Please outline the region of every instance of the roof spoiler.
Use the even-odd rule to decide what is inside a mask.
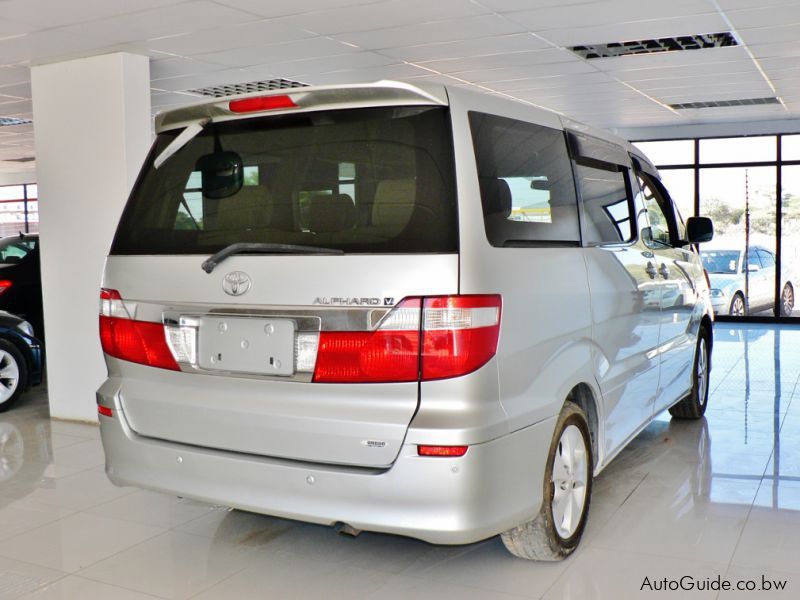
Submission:
[[[444,87],[420,87],[405,83],[392,81],[380,81],[375,83],[292,88],[263,92],[256,92],[208,100],[158,114],[155,119],[155,133],[185,127],[201,121],[220,121],[272,114],[281,114],[317,110],[386,106],[419,105],[435,105],[446,106],[448,102]],[[265,109],[249,111],[245,114],[231,110],[231,104],[240,103],[241,99],[283,97],[287,102],[264,103]]]

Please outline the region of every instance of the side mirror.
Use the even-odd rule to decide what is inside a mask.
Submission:
[[[221,199],[234,195],[242,188],[244,181],[244,176],[242,159],[238,153],[229,151],[220,151],[200,157],[196,163],[195,170],[201,172],[202,192],[205,197],[212,199]]]
[[[750,263],[748,263],[747,270],[749,272],[757,272],[761,270],[761,267],[758,265]]]
[[[691,217],[687,219],[686,227],[687,237],[687,242],[690,244],[696,244],[711,241],[714,233],[712,220],[706,217],[705,217]]]

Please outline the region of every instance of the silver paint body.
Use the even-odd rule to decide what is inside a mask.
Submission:
[[[486,239],[467,111],[475,110],[563,129],[565,125],[557,115],[503,99],[444,87],[419,88],[384,82],[374,85],[379,103],[450,104],[458,195],[460,253],[451,255],[233,256],[208,275],[199,268],[206,256],[109,256],[102,286],[119,290],[125,301],[136,304],[136,319],[160,322],[180,314],[254,316],[263,319],[292,315],[309,330],[366,328],[386,311],[381,307],[311,305],[317,297],[394,298],[422,295],[500,293],[504,301],[498,353],[488,364],[467,376],[423,383],[363,384],[318,384],[298,373],[292,378],[209,372],[182,364],[182,373],[152,368],[107,357],[109,377],[98,391],[98,402],[115,410],[113,418],[100,417],[109,478],[118,485],[133,485],[268,514],[326,524],[346,523],[356,528],[406,535],[437,543],[468,543],[502,532],[536,515],[542,503],[542,479],[556,418],[571,389],[580,384],[591,390],[599,419],[595,475],[659,412],[687,394],[700,319],[710,316],[708,290],[697,255],[681,249],[651,250],[640,241],[624,245],[577,248],[494,248]],[[470,445],[465,457],[444,459],[417,456],[417,444]],[[165,129],[214,115],[214,110],[200,106],[158,120]],[[249,274],[253,287],[240,297],[224,292],[222,278],[233,270]],[[372,106],[361,85],[348,102],[348,88],[338,88],[337,106]],[[683,278],[678,284],[692,291],[678,305],[663,303],[665,285]],[[668,276],[644,277],[647,260],[664,266]],[[634,151],[630,145],[607,135],[592,132]]]

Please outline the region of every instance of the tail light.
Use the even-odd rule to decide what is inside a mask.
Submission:
[[[0,280],[0,296],[13,286],[13,281],[9,280]]]
[[[314,382],[391,382],[426,381],[461,376],[476,370],[488,362],[496,353],[500,325],[501,299],[499,295],[458,295],[450,296],[405,299],[392,310],[374,331],[356,332],[321,332],[314,376]]]
[[[103,351],[110,356],[132,362],[165,369],[180,370],[167,343],[164,326],[160,323],[133,320],[135,305],[124,302],[117,290],[102,289],[100,295],[100,335]]]
[[[237,100],[233,100],[229,102],[229,111],[236,113],[244,113],[293,108],[297,108],[297,106],[290,96],[286,95],[273,95],[269,96],[262,96],[245,98]]]

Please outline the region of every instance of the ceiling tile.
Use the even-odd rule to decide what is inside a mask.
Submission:
[[[0,86],[0,95],[9,96],[13,96],[19,98],[31,99],[31,87],[30,82],[20,83]]]
[[[582,61],[576,61],[551,65],[533,65],[525,67],[515,67],[492,69],[481,69],[458,72],[453,74],[468,81],[479,83],[494,82],[535,78],[545,78],[562,76],[568,74],[592,73],[593,69]]]
[[[480,0],[480,3],[490,9],[498,12],[527,11],[534,9],[540,10],[545,8],[584,4],[588,3],[592,0]],[[606,0],[593,0],[597,2]]]
[[[309,77],[307,82],[313,85],[322,85],[343,83],[364,82],[371,82],[386,79],[409,79],[429,74],[425,71],[417,68],[411,65],[401,64],[397,64],[384,67],[378,67],[348,71],[343,71],[332,73],[313,75]]]
[[[361,6],[338,6],[332,9],[312,12],[285,18],[280,21],[296,27],[307,29],[323,35],[360,31],[394,28],[407,25],[418,26],[427,22],[449,20],[490,13],[478,4],[463,0],[389,0],[380,3]]]
[[[279,17],[329,9],[333,7],[345,7],[355,5],[363,6],[385,2],[385,0],[266,0],[216,0],[217,3],[253,13],[265,17]]]
[[[650,2],[639,0],[610,0],[601,2],[593,2],[577,5],[562,5],[525,11],[507,13],[508,17],[526,26],[532,31],[540,31],[573,27],[577,28],[626,23],[638,21],[668,20],[676,17],[680,18],[717,12],[711,0],[672,0],[668,2]]]
[[[75,24],[61,29],[67,32],[117,43],[149,39],[235,24],[258,19],[255,15],[205,0],[194,0],[191,2],[138,12],[126,15]]]
[[[746,45],[753,47],[762,44],[772,44],[784,42],[796,43],[800,38],[800,24],[785,25],[787,26],[758,28],[743,30],[739,32],[740,36]]]
[[[576,60],[575,55],[564,50],[556,49],[546,49],[533,51],[504,53],[464,58],[428,61],[415,61],[423,66],[447,73],[469,70],[498,68],[570,62]]]
[[[681,68],[690,67],[697,65],[716,64],[735,61],[749,61],[750,57],[745,49],[740,46],[732,46],[728,47],[714,48],[692,51],[675,51],[593,59],[589,62],[596,68],[613,74],[646,69],[660,69],[676,67]]]
[[[739,32],[748,29],[763,27],[778,26],[800,23],[800,5],[796,4],[792,5],[784,6],[778,11],[773,7],[760,6],[759,8],[743,10],[732,10],[725,13]]]
[[[157,81],[161,79],[216,71],[225,68],[219,65],[182,57],[176,57],[167,59],[153,60],[150,61],[150,73],[151,81]]]
[[[398,63],[397,60],[376,53],[363,51],[324,57],[278,63],[269,63],[248,68],[247,70],[255,75],[269,73],[279,73],[281,77],[300,80],[305,82],[309,76],[344,71],[350,71],[375,67],[382,67]]]
[[[182,34],[143,42],[148,48],[183,56],[189,56],[242,48],[248,48],[297,40],[312,37],[312,33],[272,20],[260,20],[236,25],[213,28],[213,33],[202,31]]]
[[[105,44],[96,40],[72,34],[59,30],[49,30],[36,32],[20,37],[0,40],[0,61],[8,63],[21,63],[25,61],[35,64],[51,59],[67,57],[81,53],[96,53],[102,50]]]
[[[8,66],[4,67],[0,67],[0,85],[8,85],[26,82],[30,80],[30,72],[27,67]]]
[[[214,63],[236,67],[240,67],[283,62],[342,54],[359,51],[359,49],[327,37],[317,37],[305,40],[241,49],[236,49],[197,55],[199,59]]]
[[[466,40],[478,37],[495,36],[523,32],[523,28],[495,15],[482,16],[427,23],[417,25],[336,35],[335,38],[358,46],[367,49],[375,50],[402,46],[461,40]]]
[[[689,17],[666,18],[662,19],[583,27],[567,27],[558,29],[542,30],[537,30],[538,35],[557,45],[567,46],[638,40],[696,34],[713,33],[727,31],[728,27],[723,18],[717,12]]]
[[[380,50],[381,54],[412,62],[420,62],[487,55],[508,52],[518,52],[538,50],[551,48],[551,45],[528,33],[513,34],[487,37],[480,37],[449,42],[440,42],[410,46],[403,46],[395,48],[388,48]]]
[[[33,26],[37,29],[53,28],[71,24],[117,16],[179,3],[187,0],[91,0],[69,1],[37,0],[4,0],[0,11],[3,16],[25,22]]]

